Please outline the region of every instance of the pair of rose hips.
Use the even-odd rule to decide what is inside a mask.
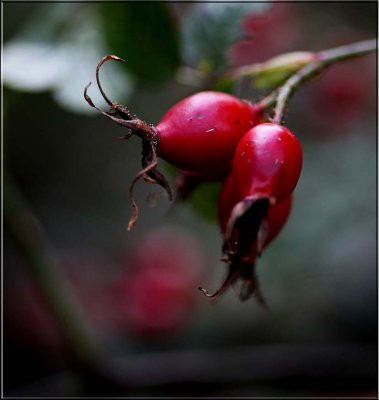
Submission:
[[[224,179],[225,183],[220,195],[219,208],[220,222],[224,236],[223,252],[225,261],[229,264],[229,272],[225,281],[219,290],[212,295],[202,289],[207,296],[215,297],[240,278],[244,283],[240,293],[240,299],[246,299],[253,293],[259,296],[255,272],[255,259],[279,231],[284,224],[290,210],[291,196],[299,178],[302,165],[302,151],[300,142],[287,128],[280,124],[265,121],[263,107],[221,92],[207,91],[200,92],[182,100],[169,109],[157,126],[150,125],[142,121],[123,106],[109,100],[104,93],[100,84],[98,74],[100,66],[109,59],[122,60],[115,56],[108,56],[101,60],[97,68],[97,83],[104,98],[111,107],[110,111],[106,113],[97,108],[87,94],[87,85],[84,95],[89,104],[114,121],[130,130],[125,139],[133,133],[141,137],[143,142],[142,170],[132,182],[131,193],[135,182],[141,177],[151,183],[157,183],[164,187],[171,197],[170,187],[163,175],[156,169],[159,157],[200,180]],[[131,226],[135,222],[138,212],[131,219]],[[136,204],[132,196],[133,206],[137,210]]]

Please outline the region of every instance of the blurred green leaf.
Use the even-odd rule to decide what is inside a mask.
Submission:
[[[196,213],[205,220],[212,223],[217,223],[218,219],[218,215],[217,208],[219,193],[221,188],[221,182],[213,182],[199,186],[192,195],[189,200],[189,204]]]
[[[219,80],[214,84],[213,89],[219,91],[221,91],[227,93],[233,94],[235,90],[235,81],[231,78],[227,77],[229,78],[224,78]]]
[[[90,81],[94,80],[96,64],[105,54],[105,49],[101,35],[97,18],[97,14],[91,4],[81,4],[73,3],[57,4],[46,3],[38,5],[28,21],[22,28],[19,33],[6,43],[3,49],[3,73],[4,85],[17,91],[32,92],[51,91],[53,96],[57,103],[69,111],[81,113],[96,113],[86,102],[83,97],[84,86]],[[134,87],[131,79],[117,63],[111,63],[107,68],[107,82],[106,86],[112,96],[126,101]],[[104,100],[95,88],[91,88],[90,93],[93,100],[97,105]]]
[[[314,55],[310,52],[293,52],[289,53],[285,53],[270,59],[264,63],[252,65],[251,67],[247,67],[244,75],[249,75],[255,77],[254,83],[254,87],[260,89],[277,87],[298,70],[313,60]]]
[[[269,5],[263,2],[257,3],[245,3],[201,3],[193,5],[185,17],[182,26],[182,55],[185,62],[189,65],[195,68],[205,69],[209,72],[222,70],[227,64],[227,51],[230,45],[237,40],[243,35],[242,26],[242,21],[245,16],[249,14],[263,12]]]
[[[179,44],[177,32],[168,4],[159,2],[151,3],[140,2],[114,3],[109,3],[98,4],[105,41],[110,52],[126,60],[124,67],[139,79],[151,82],[160,82],[166,80],[174,74],[180,62],[179,51]]]
[[[76,22],[76,20],[82,13],[85,9],[89,9],[85,5],[78,3],[56,3],[54,4],[40,3],[34,5],[26,22],[19,30],[17,34],[17,38],[23,38],[29,42],[38,43],[54,43],[60,39],[61,35],[64,35],[67,29],[71,24]]]
[[[209,182],[207,183],[203,183],[199,185],[185,202],[202,218],[207,221],[213,223],[217,223],[218,219],[217,208],[218,198],[222,183],[220,182]],[[179,169],[168,163],[161,160],[160,164],[165,173],[174,181],[180,173]]]

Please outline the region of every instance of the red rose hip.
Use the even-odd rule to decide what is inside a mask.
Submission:
[[[264,109],[262,105],[255,105],[223,92],[209,91],[203,91],[183,99],[168,110],[158,125],[154,126],[143,121],[125,107],[109,99],[102,88],[99,77],[100,68],[107,60],[125,61],[116,56],[110,55],[101,59],[96,68],[96,78],[99,89],[104,99],[110,107],[109,112],[104,112],[95,105],[87,93],[90,83],[84,88],[84,97],[88,104],[116,123],[128,129],[128,133],[121,138],[128,139],[133,133],[142,139],[142,170],[136,175],[129,189],[134,210],[127,229],[131,229],[138,217],[138,208],[133,195],[133,189],[136,182],[142,177],[149,183],[159,184],[165,189],[170,199],[172,198],[171,188],[164,175],[157,170],[159,156],[182,170],[202,172],[208,168],[216,172],[218,168],[224,169],[225,165],[232,162],[234,151],[241,137],[252,127],[261,122]]]
[[[290,195],[294,189],[300,176],[302,164],[302,150],[300,142],[292,132],[284,126],[273,123],[264,123],[256,126],[249,130],[241,139],[236,149],[233,162],[233,174],[237,190],[241,198],[250,197],[260,198],[264,197],[269,198],[272,204],[279,203]]]
[[[219,209],[221,225],[224,235],[223,251],[224,259],[229,265],[229,273],[223,285],[212,297],[219,294],[238,278],[242,277],[245,283],[240,293],[240,298],[245,300],[254,292],[259,293],[254,272],[255,257],[260,254],[263,248],[273,239],[283,226],[290,210],[291,195],[299,179],[302,165],[302,150],[300,142],[290,130],[280,124],[272,123],[263,123],[252,128],[242,137],[235,151],[231,176],[221,192]],[[264,304],[262,296],[259,301]]]
[[[168,110],[156,128],[158,143],[157,151],[159,156],[177,167],[188,170],[199,171],[209,168],[216,169],[233,158],[234,151],[240,139],[247,131],[258,123],[261,118],[258,108],[251,104],[226,93],[210,91],[203,91],[182,100]]]
[[[229,271],[221,287],[213,294],[208,294],[208,292],[202,289],[205,294],[209,297],[215,297],[221,294],[232,284],[239,279],[243,281],[239,293],[240,300],[246,300],[253,294],[261,304],[267,306],[264,298],[259,289],[258,278],[256,272],[256,260],[261,254],[263,249],[267,247],[280,232],[283,228],[289,216],[292,206],[293,196],[292,194],[280,203],[274,205],[269,208],[266,216],[261,223],[260,234],[252,240],[250,237],[250,230],[248,225],[246,229],[234,229],[229,239],[224,245],[223,251],[227,256],[224,260],[229,263]],[[236,190],[233,174],[230,174],[224,183],[220,193],[218,206],[219,214],[219,222],[222,233],[225,234],[231,217],[232,210],[239,201],[238,194]],[[250,246],[247,250],[246,246]],[[243,250],[241,253],[241,246]]]
[[[256,236],[262,234],[261,222],[265,218],[270,207],[286,199],[294,190],[300,176],[302,164],[302,150],[300,142],[292,132],[284,126],[273,123],[263,123],[249,130],[242,138],[238,145],[234,156],[232,172],[237,193],[240,200],[233,208],[226,231],[224,247],[229,248],[232,236],[232,232],[236,230],[239,232],[240,241],[238,251],[241,258],[256,240]]]

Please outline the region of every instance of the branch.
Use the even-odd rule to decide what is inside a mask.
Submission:
[[[360,56],[376,51],[377,47],[376,39],[372,39],[335,48],[315,53],[314,61],[311,62],[292,75],[277,91],[275,113],[273,118],[273,122],[282,123],[283,118],[286,107],[290,98],[302,83],[316,76],[322,71],[332,64],[342,61]],[[262,102],[266,107],[272,105],[273,99],[271,94],[267,98],[262,100]]]
[[[27,261],[28,271],[46,299],[46,303],[62,331],[71,356],[70,362],[72,361],[75,367],[87,371],[96,369],[102,356],[98,347],[94,344],[93,339],[85,327],[83,319],[77,311],[77,307],[71,300],[70,293],[65,287],[56,269],[55,261],[49,244],[42,226],[11,176],[4,170],[3,182],[4,196],[4,222]]]

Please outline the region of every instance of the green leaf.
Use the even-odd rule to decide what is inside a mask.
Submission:
[[[54,43],[60,40],[60,38],[70,26],[72,22],[78,22],[77,19],[83,11],[83,5],[76,3],[55,3],[53,4],[45,3],[34,4],[34,6],[30,11],[29,16],[24,25],[20,27],[16,35],[17,38],[26,40],[31,43]],[[7,4],[7,7],[17,7],[22,6],[22,4]]]
[[[284,81],[301,68],[313,60],[314,54],[310,52],[292,52],[290,53],[286,53],[275,57],[263,63],[254,65],[247,69],[246,75],[250,75],[255,77],[254,83],[254,87],[259,89],[276,87],[283,83]]]
[[[229,78],[224,78],[219,80],[214,84],[212,89],[223,92],[233,94],[235,90],[235,82],[233,79],[228,77]]]
[[[98,4],[104,36],[109,52],[125,59],[124,67],[136,77],[147,82],[157,83],[168,79],[175,73],[180,61],[177,31],[168,4],[159,2],[151,3],[140,2],[114,3],[109,3]]]
[[[230,45],[237,40],[243,35],[242,26],[242,21],[245,16],[249,14],[263,12],[268,7],[268,3],[249,3],[201,3],[193,5],[186,15],[183,22],[181,31],[183,58],[187,65],[211,72],[219,71],[227,65],[227,51]]]

